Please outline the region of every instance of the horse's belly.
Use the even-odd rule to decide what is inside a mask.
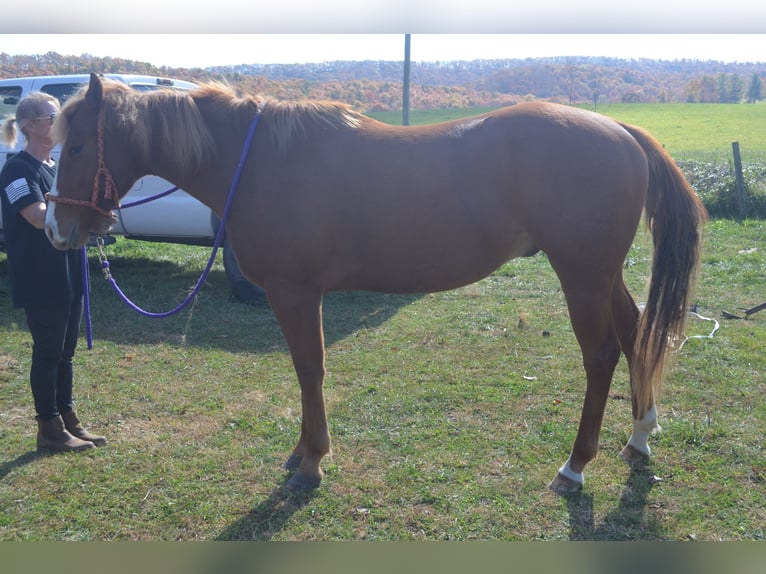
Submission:
[[[445,236],[440,239],[423,238],[403,246],[395,241],[389,249],[357,250],[354,259],[355,263],[353,272],[339,273],[337,288],[367,290],[394,293],[420,293],[442,291],[464,286],[486,277],[510,259],[535,253],[537,248],[525,233],[507,233],[501,242],[499,238],[477,237],[450,238]]]

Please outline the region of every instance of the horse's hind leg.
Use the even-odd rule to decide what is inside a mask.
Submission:
[[[320,465],[321,460],[330,450],[330,441],[323,394],[324,366],[324,346],[321,310],[321,292],[289,286],[270,286],[268,290],[269,303],[280,325],[289,347],[301,390],[302,420],[300,439],[284,467],[297,470],[286,485],[290,488],[308,490],[315,488],[320,484],[323,474]]]
[[[639,311],[632,297],[623,282],[614,289],[613,304],[613,313],[616,331],[630,370],[633,359],[633,353],[639,316]],[[656,430],[660,430],[657,421],[657,412],[654,404],[642,420],[633,419],[633,431],[628,442],[622,450],[620,454],[623,459],[630,464],[642,464],[646,462],[650,454],[650,448],[648,444],[648,438]],[[637,405],[633,405],[634,417]]]
[[[575,274],[570,278],[558,272],[566,298],[574,332],[581,348],[587,380],[587,385],[578,432],[570,456],[548,487],[555,492],[563,494],[579,491],[584,484],[583,469],[597,454],[602,421],[612,377],[620,356],[620,345],[613,326],[611,302],[613,281],[606,277],[580,277]]]

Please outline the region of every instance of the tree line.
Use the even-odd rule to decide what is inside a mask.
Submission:
[[[572,104],[634,102],[755,103],[764,99],[763,81],[766,76],[766,63],[744,63],[730,64],[712,61],[593,58],[589,57],[562,57],[448,62],[413,62],[411,66],[410,104],[412,109],[489,107],[513,104],[522,100],[541,99]],[[145,74],[174,77],[198,82],[221,80],[246,93],[257,93],[281,99],[330,99],[344,101],[363,111],[395,111],[401,109],[403,62],[381,61],[344,61],[315,64],[217,66],[205,68],[173,68],[118,58],[88,56],[66,56],[50,52],[42,55],[11,56],[0,53],[0,77],[96,72]]]
[[[705,75],[690,82],[688,88],[687,103],[740,103],[744,101],[751,104],[755,103],[763,99],[763,82],[759,74],[753,74],[746,89],[744,79],[738,74],[720,74],[716,77]]]

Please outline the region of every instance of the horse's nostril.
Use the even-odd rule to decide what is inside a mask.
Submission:
[[[50,225],[45,225],[45,230],[46,236],[51,243],[54,243],[54,234],[53,230]]]

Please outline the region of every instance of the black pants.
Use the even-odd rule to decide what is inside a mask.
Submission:
[[[30,373],[30,383],[37,415],[43,419],[49,419],[73,409],[73,371],[72,362],[76,347],[83,310],[83,301],[81,297],[74,300],[71,305],[25,307],[28,326],[33,340],[32,363]]]

